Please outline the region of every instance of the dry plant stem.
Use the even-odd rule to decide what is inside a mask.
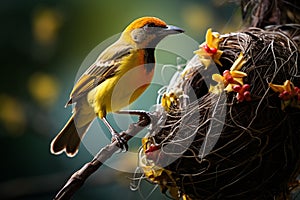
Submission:
[[[116,140],[110,144],[102,148],[93,159],[93,160],[85,164],[82,168],[77,171],[71,176],[67,182],[57,194],[53,199],[58,200],[70,199],[74,194],[84,184],[85,180],[97,170],[107,160],[116,152],[120,149]],[[146,126],[150,124],[151,120],[150,113],[140,111],[138,115],[140,116],[139,121],[136,123],[130,124],[127,130],[121,133],[120,136],[127,142],[138,133]]]

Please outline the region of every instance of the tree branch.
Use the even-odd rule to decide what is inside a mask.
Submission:
[[[114,142],[102,148],[93,159],[93,160],[87,163],[80,169],[73,174],[66,183],[56,195],[53,200],[59,200],[70,199],[74,194],[84,183],[86,179],[102,166],[102,164],[112,156],[115,152],[119,150],[119,146],[116,140]],[[150,113],[144,112],[139,112],[139,121],[136,123],[130,124],[127,130],[122,132],[120,136],[127,142],[138,133],[146,126],[150,124],[152,118]]]

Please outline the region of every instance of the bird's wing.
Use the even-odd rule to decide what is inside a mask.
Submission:
[[[83,74],[76,83],[70,95],[70,99],[67,103],[67,105],[74,103],[82,97],[87,95],[87,93],[107,79],[115,75],[116,74],[124,56],[129,56],[133,47],[122,45],[113,45],[105,50],[99,57],[96,62],[91,65]]]

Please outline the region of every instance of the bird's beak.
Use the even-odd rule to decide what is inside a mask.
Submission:
[[[183,33],[184,31],[184,30],[178,27],[171,25],[167,25],[167,27],[162,30],[163,34],[168,35],[172,34],[176,34]]]

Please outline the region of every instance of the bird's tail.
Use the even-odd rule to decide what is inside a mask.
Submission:
[[[75,112],[72,117],[69,120],[64,127],[54,139],[52,140],[50,148],[51,153],[55,154],[59,154],[63,152],[64,151],[66,152],[67,156],[72,157],[76,155],[77,154],[81,139],[85,134],[91,123],[91,121],[80,127],[77,127],[74,119],[75,117]]]

